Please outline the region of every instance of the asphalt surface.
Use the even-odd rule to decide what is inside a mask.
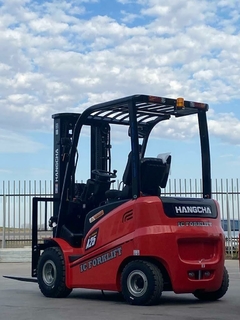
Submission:
[[[199,301],[191,294],[177,295],[173,293],[164,292],[160,304],[156,306],[142,307],[144,306],[131,306],[125,303],[120,294],[109,292],[105,292],[103,296],[100,291],[75,289],[68,298],[62,299],[57,299],[45,298],[40,292],[36,283],[20,282],[3,278],[2,275],[24,276],[29,277],[30,273],[30,263],[0,263],[0,320],[44,320],[72,320],[79,319],[88,320],[92,319],[105,320],[149,320],[153,319],[170,320],[207,320],[211,319],[222,320],[240,320],[240,282],[239,261],[228,261],[226,263],[230,277],[230,286],[226,295],[220,301],[204,303]]]

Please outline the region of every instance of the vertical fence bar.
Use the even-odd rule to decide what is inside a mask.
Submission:
[[[227,197],[226,201],[227,205],[227,220],[228,236],[228,247],[230,247],[230,252],[232,258],[233,256],[233,250],[232,241],[231,228],[231,224],[229,212],[229,196],[227,191],[226,195]]]
[[[6,235],[5,234],[6,218],[6,196],[7,195],[3,194],[3,225],[2,240],[2,248],[5,248],[5,239]]]
[[[194,185],[195,193],[195,197],[197,197],[197,179],[195,179],[194,183],[195,187]]]
[[[239,182],[238,177],[236,182],[237,198],[237,204],[238,220],[238,258],[240,261],[240,213],[239,198]]]
[[[236,184],[237,192],[237,204],[238,220],[238,229],[240,235],[240,211],[239,196],[240,192],[239,191],[239,180],[237,177],[237,186]]]
[[[215,197],[218,202],[219,202],[219,198],[218,189],[218,181],[219,180],[215,179],[215,188],[216,192],[215,190],[216,194],[216,197]]]
[[[32,227],[32,223],[31,219],[32,221],[31,210],[32,203],[31,198],[32,190],[31,185],[31,181],[29,181],[29,193],[28,197],[29,207],[29,218],[28,216],[29,221],[28,225],[29,231],[29,238],[30,236],[30,230]]]
[[[53,206],[51,202],[50,207],[50,216],[54,215],[53,214]],[[53,189],[52,188],[52,180],[50,180],[50,192],[49,193],[51,194]]]
[[[226,181],[226,198],[227,214],[227,220],[228,236],[228,247],[230,247],[230,252],[232,258],[233,256],[233,249],[232,242],[231,227],[230,214],[229,197],[228,178]]]
[[[34,197],[38,196],[37,195],[37,189],[36,184],[36,180],[34,180],[34,190],[33,194],[34,192]],[[33,205],[33,204],[32,203],[32,205]],[[32,221],[32,223],[33,223],[33,222]],[[33,226],[32,227],[33,229]]]
[[[177,190],[176,185],[176,179],[174,179],[174,194],[176,197],[176,191],[177,193],[176,188]]]
[[[16,196],[15,198],[16,192],[16,188],[15,179],[13,182],[13,230],[15,230],[16,226]]]
[[[44,229],[46,232],[48,223],[48,221],[47,217],[48,213],[48,203],[46,200],[45,204],[44,215]],[[45,194],[44,192],[44,197],[47,197],[47,188],[46,179],[45,181],[44,188]]]
[[[9,180],[7,184],[7,188],[6,205],[6,209],[7,213],[6,211],[7,223],[5,219],[5,227],[7,224],[7,235],[6,239],[10,239],[11,229],[10,230],[11,224],[11,218],[10,211],[11,213],[10,206],[10,182]],[[6,242],[5,243],[6,245]]]
[[[25,240],[26,238],[26,182],[24,179],[23,194],[23,236]]]
[[[40,212],[39,217],[39,224],[40,222],[39,226],[41,231],[42,225],[42,202],[40,202],[39,205],[39,214]],[[41,198],[41,181],[39,181],[39,195]]]
[[[18,207],[18,226],[19,230],[18,231],[19,239],[21,239],[21,227],[20,223],[21,215],[21,181],[19,181],[18,186],[19,190],[18,188],[18,202],[19,200]]]
[[[232,206],[232,213],[231,220],[232,218],[231,229],[231,233],[233,236],[234,239],[235,237],[235,213],[234,198],[234,186],[233,179],[231,179],[231,188],[232,196],[231,198],[232,204],[231,208]]]
[[[224,205],[223,192],[223,181],[221,178],[220,182],[220,186],[221,200],[221,207],[222,211],[221,209],[222,213],[222,219],[225,219],[224,209]]]

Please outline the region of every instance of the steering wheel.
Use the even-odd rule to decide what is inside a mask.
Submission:
[[[106,171],[104,170],[94,169],[93,171],[92,169],[92,174],[94,174],[98,176],[99,177],[100,177],[108,179],[116,178],[116,176],[117,170],[113,170],[113,172]]]

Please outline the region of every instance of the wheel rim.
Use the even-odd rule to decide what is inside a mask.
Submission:
[[[56,266],[52,260],[48,260],[44,263],[42,271],[42,276],[44,283],[48,286],[53,286],[56,280]]]
[[[146,275],[142,271],[138,270],[134,270],[128,275],[127,282],[127,286],[129,291],[133,296],[138,297],[142,296],[147,290],[148,286],[148,281]]]

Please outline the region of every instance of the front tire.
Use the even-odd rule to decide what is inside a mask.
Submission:
[[[224,266],[224,270],[222,283],[220,288],[216,291],[212,292],[196,291],[194,294],[194,296],[200,300],[205,301],[215,301],[223,297],[226,293],[228,289],[229,285],[229,277],[227,269]]]
[[[127,264],[122,273],[121,280],[122,292],[123,296],[128,303],[134,305],[153,305],[159,303],[163,288],[163,280],[162,275],[160,270],[157,266],[152,263],[141,260],[137,260],[131,262]]]
[[[48,297],[57,298],[62,298],[67,297],[71,292],[73,290],[66,287],[65,280],[65,265],[63,255],[61,250],[57,247],[50,247],[45,250],[42,254],[39,259],[37,270],[37,276],[39,287],[44,296]]]

